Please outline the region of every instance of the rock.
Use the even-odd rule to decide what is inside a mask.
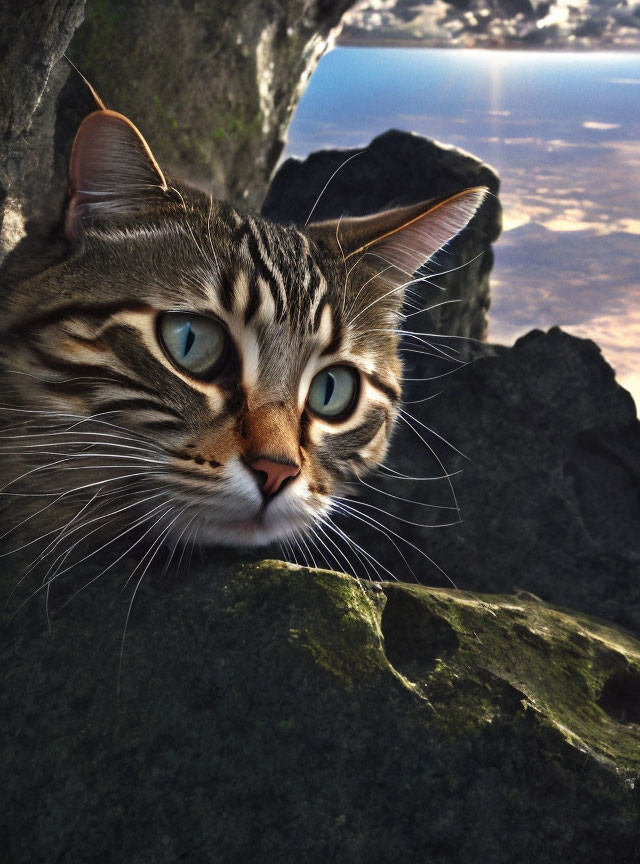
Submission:
[[[55,189],[56,205],[59,211],[66,186],[66,171],[60,178],[54,175],[53,157],[54,141],[55,100],[66,76],[66,69],[55,66],[67,47],[74,31],[82,21],[84,0],[24,0],[20,4],[10,3],[0,5],[0,259],[23,238],[28,223],[51,223],[53,210],[48,195]]]
[[[440,332],[482,339],[486,330],[489,301],[489,276],[493,261],[491,246],[501,231],[501,208],[498,200],[499,178],[491,168],[465,152],[406,132],[391,130],[375,138],[364,150],[326,150],[313,153],[306,160],[288,159],[273,178],[263,206],[263,214],[280,221],[304,224],[313,208],[312,220],[317,221],[348,215],[364,215],[388,208],[446,196],[474,186],[487,186],[491,193],[468,228],[433,261],[426,272],[430,274],[464,268],[432,280],[433,284],[416,286],[428,305],[448,301],[432,310],[433,322]],[[321,191],[334,172],[340,169],[322,195]]]
[[[372,491],[373,486],[400,497],[425,504],[456,506],[447,481],[404,481],[382,470],[362,488],[364,504],[352,504],[368,522],[372,517],[407,540],[392,536],[395,546],[377,531],[352,520],[343,527],[398,578],[412,579],[400,555],[431,584],[449,584],[436,566],[423,576],[424,553],[440,566],[461,589],[506,592],[524,588],[548,601],[598,615],[640,633],[640,424],[631,395],[616,383],[614,374],[593,342],[573,337],[555,328],[546,333],[534,330],[510,348],[477,347],[477,361],[432,382],[406,382],[406,409],[415,419],[400,422],[386,464],[405,476],[441,476],[444,470],[462,473],[451,478],[463,523],[434,530],[402,522],[437,524],[457,521],[456,511],[412,504]],[[457,364],[407,352],[409,340],[405,340],[406,378],[424,378],[456,369]],[[449,350],[458,340],[430,340]],[[410,404],[442,391],[437,399]],[[381,514],[374,506],[390,512],[394,518]],[[364,571],[351,552],[357,570]]]
[[[110,107],[130,116],[148,139],[155,154],[165,170],[214,190],[215,196],[256,207],[261,202],[269,176],[281,152],[287,126],[298,99],[331,34],[351,0],[294,0],[244,0],[232,3],[195,3],[191,0],[87,0],[84,22],[69,42],[82,20],[85,3],[79,0],[22,3],[20,15],[10,3],[0,10],[0,81],[0,122],[3,134],[0,150],[0,213],[5,210],[0,257],[13,249],[25,232],[38,236],[38,244],[29,244],[27,255],[31,257],[59,224],[66,190],[67,163],[73,138],[83,116],[94,107],[87,89],[78,74],[71,75],[59,99],[57,94],[68,73],[68,64],[60,59],[65,50]]]
[[[158,160],[168,173],[213,188],[214,196],[255,207],[261,204],[268,178],[280,154],[293,110],[326,44],[327,38],[352,0],[273,2],[254,0],[230,3],[197,3],[178,0],[88,0],[85,23],[73,41],[70,54],[86,76],[90,78],[108,106],[129,115],[148,138]]]
[[[49,632],[40,605],[32,603],[11,628],[2,660],[7,679],[0,698],[3,726],[2,846],[11,862],[165,861],[320,862],[508,862],[536,862],[635,861],[640,838],[635,781],[640,765],[640,644],[614,628],[522,596],[490,596],[404,585],[383,585],[381,591],[360,588],[350,577],[270,562],[242,565],[217,561],[199,567],[191,579],[167,586],[143,583],[129,621],[117,694],[120,645],[129,597],[114,593],[112,579],[99,582],[54,618]]]

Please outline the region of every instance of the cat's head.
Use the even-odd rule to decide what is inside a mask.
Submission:
[[[396,331],[401,315],[404,288],[416,270],[469,222],[486,191],[472,188],[449,199],[410,206],[362,218],[344,218],[299,229],[274,224],[256,215],[245,215],[195,189],[167,180],[137,128],[122,115],[101,109],[88,117],[78,132],[72,153],[66,230],[73,252],[63,263],[16,287],[8,298],[3,338],[4,362],[15,382],[14,402],[25,436],[43,435],[47,465],[32,472],[32,482],[61,492],[82,487],[85,497],[111,494],[127,485],[177,534],[196,524],[200,541],[255,546],[299,533],[323,517],[343,484],[381,462],[388,446],[402,390]]]

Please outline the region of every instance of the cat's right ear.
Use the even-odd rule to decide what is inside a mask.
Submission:
[[[165,178],[143,136],[130,120],[123,115],[109,110],[99,110],[86,117],[76,135],[69,165],[69,202],[65,219],[65,231],[70,240],[76,241],[105,222],[121,216],[132,216],[139,212],[153,200],[165,194],[168,188]]]

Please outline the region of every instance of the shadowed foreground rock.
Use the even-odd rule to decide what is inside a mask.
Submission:
[[[475,186],[486,186],[491,192],[466,230],[430,262],[424,273],[450,272],[413,288],[421,294],[426,305],[435,304],[431,311],[431,318],[439,332],[482,339],[486,330],[489,301],[489,277],[493,262],[492,244],[498,238],[501,228],[501,207],[497,197],[500,181],[493,169],[464,151],[403,131],[389,130],[361,149],[324,150],[312,153],[303,161],[291,158],[284,162],[272,180],[263,207],[263,214],[280,221],[304,225],[313,208],[312,221],[339,218],[343,215],[360,216],[389,208],[447,196]],[[325,191],[325,185],[336,171]]]
[[[168,590],[147,584],[138,595],[126,638],[119,697],[115,695],[119,650],[128,597],[114,600],[113,584],[98,583],[56,618],[49,633],[39,603],[17,619],[4,650],[3,737],[2,846],[11,862],[299,862],[522,862],[636,862],[640,830],[634,779],[640,767],[640,644],[616,630],[524,597],[486,596],[399,585],[364,591],[349,577],[270,562],[248,565],[216,563]]]

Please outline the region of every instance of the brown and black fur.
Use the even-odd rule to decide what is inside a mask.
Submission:
[[[445,202],[431,202],[370,217],[312,225],[305,230],[274,224],[254,214],[245,214],[194,189],[166,179],[136,127],[115,112],[97,111],[81,126],[72,157],[66,228],[70,252],[61,262],[13,286],[5,302],[1,340],[6,394],[2,409],[5,492],[40,496],[54,503],[32,520],[50,539],[51,578],[64,570],[66,550],[91,536],[120,535],[132,525],[150,533],[150,541],[197,539],[214,544],[253,545],[303,536],[317,523],[329,525],[333,494],[384,459],[401,394],[396,330],[402,313],[403,290],[415,270],[468,222],[485,190],[471,190]],[[168,358],[158,337],[158,321],[168,311],[210,317],[225,327],[231,353],[223,371],[212,380],[196,380]],[[352,367],[358,379],[357,395],[348,416],[335,420],[318,417],[307,405],[307,392],[314,375],[335,364]],[[255,460],[295,466],[296,472],[275,495],[264,497]]]

